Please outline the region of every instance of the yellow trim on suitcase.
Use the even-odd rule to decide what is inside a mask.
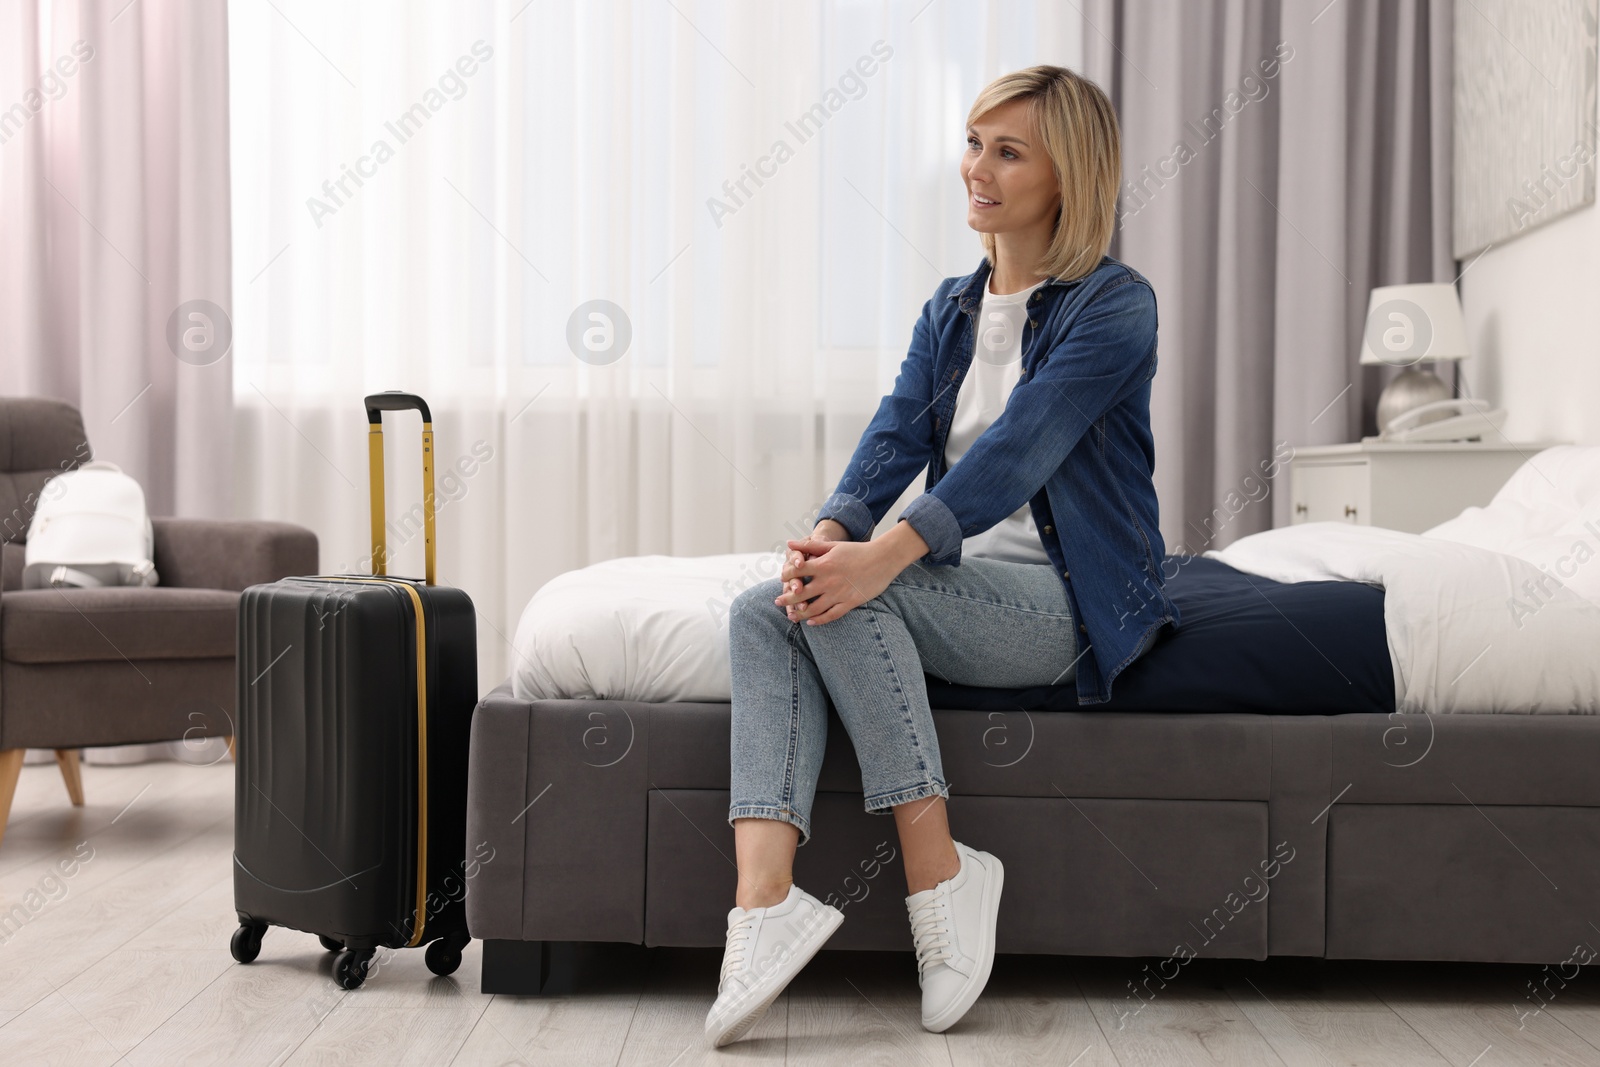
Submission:
[[[427,727],[426,640],[422,598],[412,584],[404,580],[385,578],[387,560],[384,485],[384,462],[381,413],[374,411],[372,403],[377,397],[368,397],[369,429],[369,470],[371,505],[370,511],[373,577],[339,576],[350,580],[379,582],[400,585],[411,596],[416,610],[418,739],[418,876],[415,930],[406,948],[420,944],[425,924],[427,869]],[[425,584],[432,587],[436,580],[436,544],[435,489],[432,427],[425,404],[418,397],[406,397],[409,406],[417,406],[425,416],[422,429],[425,554]]]
[[[372,554],[372,569],[374,575],[386,575],[385,499],[383,442],[381,421],[369,424],[370,522]]]
[[[436,565],[435,534],[435,495],[433,449],[433,436],[431,423],[425,422],[423,426],[422,442],[423,446],[423,476],[425,551],[425,582],[429,587],[435,584]]]
[[[421,597],[414,587],[408,583],[402,586],[412,598],[416,612],[418,736],[418,878],[415,928],[407,947],[416,947],[422,940],[426,913],[428,798],[427,697],[425,624]]]

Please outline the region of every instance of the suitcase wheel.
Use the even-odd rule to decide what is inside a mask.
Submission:
[[[334,959],[334,976],[339,986],[347,990],[353,990],[361,986],[368,974],[370,964],[375,954],[375,949],[343,949]]]
[[[342,942],[324,935],[319,935],[319,940],[323,948],[330,952],[338,952],[343,950],[344,946]]]
[[[453,934],[434,941],[428,945],[425,954],[425,963],[432,973],[439,976],[447,976],[455,972],[461,963],[463,949],[470,938],[463,934]]]
[[[240,925],[232,937],[230,946],[232,954],[236,961],[242,964],[248,964],[254,961],[259,953],[266,928],[265,924],[247,924]]]

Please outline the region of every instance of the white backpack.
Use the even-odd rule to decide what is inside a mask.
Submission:
[[[26,541],[23,588],[123,586],[152,586],[158,581],[153,562],[153,533],[141,485],[110,462],[94,461],[47,480],[30,523]]]

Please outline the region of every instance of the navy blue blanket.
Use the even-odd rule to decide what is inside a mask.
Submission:
[[[925,674],[931,707],[978,710],[1088,710],[1191,712],[1234,711],[1280,714],[1392,713],[1395,709],[1393,676],[1383,616],[1384,590],[1363,583],[1343,581],[1282,583],[1240,572],[1218,560],[1199,556],[1167,556],[1165,588],[1181,612],[1181,626],[1163,628],[1154,646],[1114,679],[1109,702],[1079,706],[1075,682],[1011,690],[955,685]]]

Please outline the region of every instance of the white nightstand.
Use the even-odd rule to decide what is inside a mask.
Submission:
[[[1315,521],[1341,521],[1418,533],[1454,517],[1468,506],[1483,506],[1526,459],[1559,442],[1452,442],[1402,443],[1367,440],[1357,443],[1299,447],[1290,460],[1290,524]]]

